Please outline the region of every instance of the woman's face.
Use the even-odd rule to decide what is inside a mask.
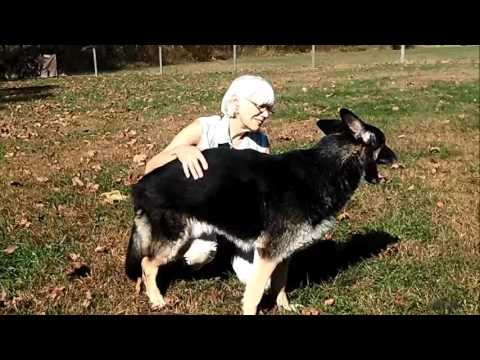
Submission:
[[[270,116],[273,112],[272,106],[267,104],[260,104],[252,100],[245,99],[241,98],[242,99],[238,99],[238,117],[242,124],[251,131],[257,131]]]

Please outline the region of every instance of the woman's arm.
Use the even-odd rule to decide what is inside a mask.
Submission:
[[[191,175],[196,179],[203,177],[203,170],[207,170],[208,165],[203,155],[197,147],[198,144],[201,138],[201,125],[199,119],[197,119],[184,128],[178,133],[167,147],[163,151],[156,155],[147,162],[145,170],[145,174],[150,172],[157,168],[162,166],[169,162],[178,158],[181,161],[185,175],[187,178]]]

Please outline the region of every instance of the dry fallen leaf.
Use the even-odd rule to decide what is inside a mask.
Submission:
[[[2,291],[0,294],[0,302],[2,305],[6,303],[7,301],[7,294],[5,290],[3,288]]]
[[[72,178],[72,182],[73,186],[78,186],[83,187],[84,185],[84,184],[80,179],[79,177],[75,176],[76,177]]]
[[[16,245],[9,245],[8,247],[3,250],[6,255],[10,255],[19,247]]]
[[[321,312],[317,309],[312,307],[305,307],[307,308],[303,308],[301,312],[303,316],[304,315],[320,315]]]
[[[22,296],[24,295],[17,295],[19,296],[14,296],[11,300],[10,304],[16,309],[18,310],[17,307],[17,305],[19,305],[26,299]]]
[[[107,253],[108,251],[107,247],[105,246],[97,246],[94,251],[97,253]]]
[[[80,259],[80,255],[78,254],[73,253],[69,253],[67,257],[68,257],[68,259],[75,262]]]
[[[350,216],[347,212],[343,212],[337,216],[337,220],[340,221],[344,220],[345,219],[349,219],[350,217]]]
[[[143,154],[138,154],[134,156],[133,161],[134,163],[138,164],[143,163],[146,159],[147,158],[146,154],[142,153]]]
[[[133,146],[137,141],[138,140],[134,138],[134,139],[131,140],[126,143],[130,146]]]
[[[87,157],[90,158],[94,157],[97,153],[97,151],[91,150],[87,152]]]
[[[324,301],[324,305],[330,306],[334,304],[335,302],[336,301],[332,298],[331,298],[329,299],[328,299]]]
[[[22,226],[26,228],[30,227],[31,223],[32,222],[27,221],[29,220],[25,218],[22,218],[19,223],[19,226]]]
[[[105,199],[104,201],[111,204],[115,202],[116,201],[122,201],[127,199],[128,197],[124,195],[121,194],[119,190],[114,190],[114,191],[103,193],[99,196],[102,197],[106,198]]]
[[[404,301],[401,295],[400,294],[396,294],[394,298],[394,301],[393,301],[395,305],[400,305],[398,306],[404,305]]]
[[[48,182],[49,179],[46,177],[37,177],[36,180],[41,183],[45,183]]]
[[[92,192],[93,192],[93,193],[98,191],[100,185],[98,184],[88,183],[86,189],[87,187],[87,191]]]
[[[390,180],[388,176],[380,174],[378,174],[380,184],[381,183],[388,183]]]
[[[92,298],[92,295],[90,290],[87,290],[86,294],[85,295],[86,299],[83,301],[82,305],[84,308],[88,308],[90,306]]]
[[[407,190],[410,191],[414,190],[414,185],[411,185],[410,188],[409,186]]]
[[[65,287],[63,286],[59,287],[56,287],[51,290],[48,296],[52,301],[54,301],[58,299],[62,296],[65,289]]]
[[[444,203],[440,201],[438,202],[437,202],[436,206],[439,208],[443,208],[444,207]]]
[[[57,206],[57,210],[60,215],[64,215],[67,209],[67,206],[60,204]]]

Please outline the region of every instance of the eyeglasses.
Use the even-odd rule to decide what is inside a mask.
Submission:
[[[259,114],[263,113],[265,110],[269,112],[270,113],[275,113],[274,109],[273,111],[273,106],[268,104],[257,105],[256,103],[248,99],[245,99],[249,102],[254,105],[257,109]]]

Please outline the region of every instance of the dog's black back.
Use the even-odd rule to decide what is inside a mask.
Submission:
[[[211,149],[203,153],[210,167],[203,178],[196,180],[185,178],[181,167],[173,162],[145,176],[133,189],[133,194],[136,208],[145,210],[147,213],[156,209],[171,209],[177,212],[187,214],[230,231],[241,238],[255,238],[267,223],[269,211],[277,214],[298,212],[297,216],[302,218],[306,216],[322,217],[322,214],[314,215],[314,209],[327,210],[328,204],[323,195],[329,192],[329,188],[339,186],[336,182],[331,184],[331,178],[334,174],[334,160],[327,156],[323,158],[319,149],[301,150],[282,155],[270,156],[251,150]],[[361,177],[358,169],[356,175],[352,174],[352,180],[356,185]],[[315,207],[308,206],[312,201],[312,195],[317,198]]]

